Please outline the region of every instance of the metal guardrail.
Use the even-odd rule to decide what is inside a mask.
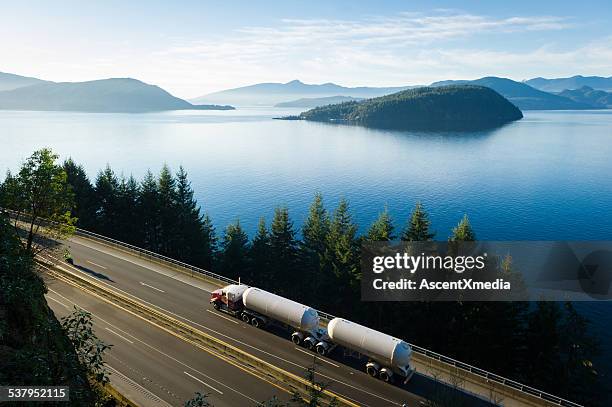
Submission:
[[[443,355],[410,343],[409,344],[415,352],[446,364],[450,366],[464,370],[493,382],[507,386],[524,393],[550,402],[560,406],[571,407],[584,407],[581,405],[573,402],[518,382]],[[159,260],[180,267],[184,268],[228,284],[238,284],[238,281],[223,276],[156,253],[130,244],[85,230],[77,228],[77,235],[88,237],[116,246],[122,247],[139,253],[148,257]],[[317,310],[322,319],[329,321],[337,317],[330,314]],[[2,209],[10,214],[16,215],[17,213],[11,210]]]
[[[109,244],[127,249],[131,251],[139,253],[142,257],[159,260],[172,265],[177,266],[222,282],[226,284],[237,284],[240,282],[209,271],[169,257],[161,255],[151,251],[101,235],[82,229],[77,228],[76,235],[83,236]]]

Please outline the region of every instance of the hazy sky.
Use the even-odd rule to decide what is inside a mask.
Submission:
[[[348,86],[365,85],[381,86],[419,84],[445,79],[475,78],[486,75],[504,76],[520,80],[537,76],[612,75],[612,7],[604,1],[383,1],[275,1],[98,1],[0,1],[0,71],[32,76],[55,81],[75,81],[114,77],[132,77],[161,86],[179,97],[193,97],[218,90],[260,82],[286,82],[296,78],[308,83],[333,82]]]

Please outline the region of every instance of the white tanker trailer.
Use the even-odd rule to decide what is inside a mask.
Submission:
[[[372,329],[341,318],[334,318],[328,323],[327,330],[328,335],[332,342],[364,355],[369,358],[366,368],[367,373],[373,377],[377,376],[388,382],[393,379],[394,374],[398,374],[404,378],[406,383],[411,378],[415,370],[410,364],[412,352],[410,345],[402,340]]]
[[[221,289],[213,291],[210,301],[216,309],[229,313],[256,327],[262,326],[273,321],[286,325],[294,329],[291,338],[296,345],[303,345],[314,350],[317,345],[326,338],[326,332],[319,327],[319,315],[315,309],[258,288],[241,285],[230,285]]]
[[[302,345],[322,355],[326,355],[339,345],[368,357],[366,368],[367,373],[388,382],[393,380],[395,374],[405,378],[405,383],[412,377],[414,370],[410,364],[412,351],[409,345],[404,341],[344,319],[335,318],[328,322],[327,329],[321,328],[319,315],[315,309],[258,288],[241,285],[229,285],[212,292],[210,302],[216,309],[240,318],[256,327],[261,327],[274,321],[292,328],[291,340],[297,345]]]

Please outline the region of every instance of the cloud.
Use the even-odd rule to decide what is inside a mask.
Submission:
[[[268,80],[280,81],[298,78],[316,81],[338,81],[349,84],[380,82],[411,83],[428,79],[433,72],[439,72],[449,57],[456,63],[473,66],[469,58],[461,58],[453,50],[466,52],[464,44],[477,35],[480,41],[486,35],[504,35],[563,30],[574,26],[570,19],[557,16],[515,16],[502,18],[470,14],[454,10],[437,10],[429,14],[406,12],[390,16],[373,16],[358,20],[330,19],[284,19],[274,26],[256,26],[244,27],[230,33],[197,41],[176,41],[175,45],[154,53],[155,58],[168,61],[169,67],[178,63],[193,67],[216,77],[216,82],[201,83],[206,87],[215,86],[219,89],[225,86],[218,81],[220,75],[224,78],[231,76],[235,85]],[[467,50],[466,56],[473,54],[473,50]],[[455,71],[447,66],[446,73]]]

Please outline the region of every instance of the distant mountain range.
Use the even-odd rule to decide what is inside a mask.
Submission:
[[[608,109],[612,108],[612,93],[601,90],[596,90],[588,86],[584,86],[580,88],[571,90],[567,89],[559,93],[560,96],[566,97],[580,103],[585,103],[599,108]]]
[[[355,98],[370,98],[398,92],[415,86],[389,87],[345,87],[331,83],[319,84],[306,84],[298,80],[294,80],[286,83],[263,83],[212,93],[189,100],[193,103],[204,103],[227,104],[242,106],[273,106],[279,103],[305,98],[320,98],[336,96],[347,96]]]
[[[447,130],[452,131],[479,130],[497,127],[509,122],[521,119],[523,115],[519,109],[498,93],[488,87],[469,85],[452,85],[436,87],[423,87],[401,91],[396,93],[359,102],[348,102],[315,108],[298,115],[286,119],[294,119],[327,122],[342,124],[353,124],[377,128],[408,130]]]
[[[173,110],[221,110],[234,109],[230,106],[195,105],[174,96],[157,86],[147,84],[138,80],[129,78],[117,78],[80,82],[51,82],[9,74],[1,74],[0,79],[0,93],[0,109],[9,110],[79,111],[90,112],[143,112]]]
[[[540,77],[524,81],[528,85],[541,90],[549,92],[561,92],[568,89],[571,90],[581,88],[585,86],[599,90],[612,91],[612,77],[590,76],[585,76],[578,75],[566,78],[560,78],[548,79]]]
[[[360,101],[364,98],[356,98],[348,96],[328,96],[330,97],[314,98],[303,98],[292,101],[279,103],[275,105],[275,107],[290,108],[294,107],[297,108],[311,108],[333,104],[335,104],[353,101]]]
[[[0,72],[0,91],[12,90],[17,88],[47,82],[42,80],[35,78]]]
[[[448,85],[467,84],[478,85],[488,87],[498,92],[509,100],[522,110],[569,110],[592,109],[597,107],[589,104],[580,102],[558,95],[553,94],[536,89],[524,83],[514,81],[506,78],[492,77],[486,77],[475,80],[455,80],[435,82],[430,85],[434,87]]]

